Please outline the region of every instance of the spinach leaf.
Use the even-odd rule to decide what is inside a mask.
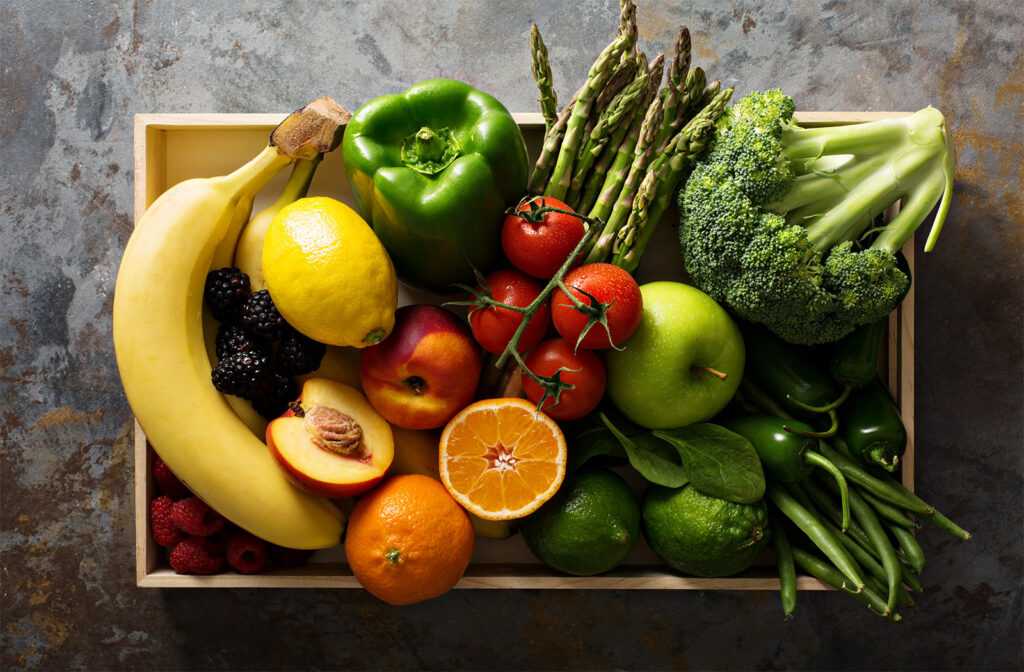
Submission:
[[[572,437],[569,441],[569,450],[567,468],[568,473],[574,472],[591,459],[603,456],[626,459],[626,454],[619,442],[609,430],[602,426],[594,426],[588,428]]]
[[[761,463],[753,446],[746,438],[723,427],[708,423],[699,423],[680,428],[668,430],[656,430],[652,433],[672,445],[678,452],[683,466],[693,486],[706,494],[739,503],[754,503],[763,498],[765,490],[765,479]]]
[[[662,443],[650,434],[642,434],[631,438],[624,435],[603,413],[599,415],[603,423],[620,444],[626,455],[632,467],[650,482],[669,487],[680,487],[685,485],[688,481],[686,472],[679,463],[671,460],[662,447],[657,445]]]

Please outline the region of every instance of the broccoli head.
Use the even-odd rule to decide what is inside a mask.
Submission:
[[[924,251],[931,251],[945,218],[952,189],[953,154],[942,114],[930,107],[909,116],[860,124],[803,128],[793,122],[794,102],[780,90],[750,93],[727,111],[717,124],[714,144],[694,169],[679,196],[683,261],[692,282],[742,319],[763,324],[789,343],[811,344],[835,341],[859,326],[883,318],[901,302],[911,281],[897,258],[898,251],[938,203],[939,207]],[[875,226],[882,212],[903,199],[902,209],[890,222]]]

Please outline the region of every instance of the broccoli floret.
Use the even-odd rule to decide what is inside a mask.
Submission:
[[[899,266],[896,253],[938,203],[939,207],[924,250],[932,250],[945,218],[952,189],[953,154],[942,114],[930,107],[909,116],[861,124],[802,128],[793,122],[794,102],[780,90],[751,93],[729,109],[718,123],[713,145],[695,168],[680,194],[681,238],[684,264],[692,282],[741,318],[764,324],[787,342],[809,344],[835,341],[859,326],[880,319],[896,307],[909,289],[910,279]],[[888,224],[873,226],[878,215],[902,199],[906,199],[898,215]]]

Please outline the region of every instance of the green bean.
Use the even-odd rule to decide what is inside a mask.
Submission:
[[[934,509],[925,504],[917,502],[890,484],[876,477],[855,462],[847,455],[836,450],[825,441],[820,441],[818,451],[837,465],[846,478],[885,501],[898,505],[916,514],[924,513]]]
[[[924,552],[916,538],[911,532],[900,527],[890,526],[892,532],[911,567],[918,574],[922,573],[926,563]]]
[[[856,588],[861,590],[864,586],[864,582],[857,569],[856,563],[842,545],[835,541],[822,524],[785,489],[775,482],[769,482],[766,489],[767,495],[779,510],[797,525],[829,558],[842,573],[847,576]]]
[[[797,594],[795,565],[790,544],[782,521],[773,515],[772,520],[772,538],[771,542],[776,555],[776,562],[780,585],[780,597],[785,617],[788,621],[792,617],[795,610]]]
[[[886,604],[886,614],[893,612],[896,608],[901,577],[900,565],[896,552],[878,518],[871,508],[855,490],[849,493],[850,503],[855,517],[868,534],[880,555],[882,564],[886,574],[889,594]]]
[[[869,492],[861,490],[860,494],[875,511],[880,517],[885,519],[887,523],[907,529],[915,529],[920,526],[900,508],[878,498]]]
[[[849,588],[843,574],[834,567],[814,555],[794,546],[792,550],[795,563],[805,571],[827,584],[837,589],[850,594],[855,598],[867,605],[872,612],[894,622],[903,620],[899,613],[891,613],[884,616],[885,602],[878,593],[868,587],[863,587],[859,590],[855,591]]]

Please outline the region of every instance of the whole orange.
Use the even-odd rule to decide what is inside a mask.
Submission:
[[[394,605],[406,605],[442,595],[456,585],[469,563],[475,546],[475,534],[468,515],[439,481],[422,475],[393,475],[360,498],[349,519],[345,541],[345,553],[353,574],[364,588],[381,600]]]

